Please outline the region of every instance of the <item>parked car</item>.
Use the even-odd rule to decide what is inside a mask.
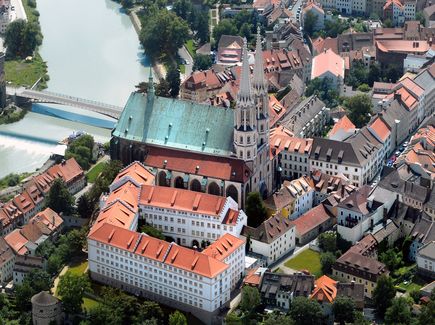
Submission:
[[[396,159],[399,155],[400,157],[401,152],[400,151],[396,151],[395,153]]]

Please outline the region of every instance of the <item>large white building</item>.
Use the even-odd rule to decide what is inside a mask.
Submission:
[[[91,278],[99,282],[122,289],[134,294],[166,304],[178,309],[190,312],[206,323],[211,323],[213,316],[224,306],[229,302],[231,289],[242,275],[240,265],[244,265],[245,247],[244,241],[228,234],[218,240],[214,247],[205,252],[200,252],[142,234],[107,223],[105,223],[91,232],[88,238],[88,253],[89,269]],[[219,255],[214,255],[214,248],[219,252],[221,246],[225,250]],[[229,265],[221,260],[232,261]]]
[[[255,228],[244,226],[242,234],[249,242],[249,252],[251,252],[264,256],[265,260],[268,265],[276,261],[280,258],[294,249],[296,240],[295,227],[291,221],[286,218],[278,216],[274,216],[265,221],[259,226]]]

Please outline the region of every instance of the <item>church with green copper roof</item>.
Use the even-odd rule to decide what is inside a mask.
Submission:
[[[265,196],[273,188],[273,171],[269,156],[269,111],[267,84],[264,74],[260,36],[258,34],[254,66],[252,76],[248,58],[246,41],[243,50],[243,62],[239,89],[235,109],[218,107],[191,101],[161,97],[155,94],[151,75],[146,93],[132,92],[112,133],[111,144],[111,158],[128,164],[136,160],[142,162],[156,173],[156,185],[180,187],[225,196],[232,195],[242,206],[247,192],[259,191]]]

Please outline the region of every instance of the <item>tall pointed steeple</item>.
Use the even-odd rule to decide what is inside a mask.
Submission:
[[[247,41],[244,37],[244,42],[243,49],[241,77],[240,82],[239,91],[237,97],[237,103],[244,106],[247,105],[252,105],[253,101],[251,91],[250,70],[247,49]]]
[[[259,26],[257,29],[256,51],[255,54],[255,62],[253,74],[253,87],[255,95],[267,94],[267,83],[264,76],[264,70],[263,57],[261,41],[260,28]]]

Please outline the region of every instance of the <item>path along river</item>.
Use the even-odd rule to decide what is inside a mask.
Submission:
[[[94,100],[123,107],[130,93],[139,82],[147,79],[149,71],[148,63],[143,55],[137,36],[129,17],[121,12],[118,4],[110,0],[37,0],[41,26],[44,39],[40,51],[42,57],[47,62],[50,79],[47,90],[72,96]],[[82,130],[95,136],[96,140],[102,142],[108,141],[110,136],[110,126],[114,124],[114,120],[104,116],[74,108],[51,105],[34,104],[33,110],[38,112],[53,108],[62,110],[63,119],[31,112],[21,121],[8,125],[0,125],[0,178],[12,172],[33,171],[44,163],[51,153],[56,151],[57,142],[63,139],[75,131]]]

